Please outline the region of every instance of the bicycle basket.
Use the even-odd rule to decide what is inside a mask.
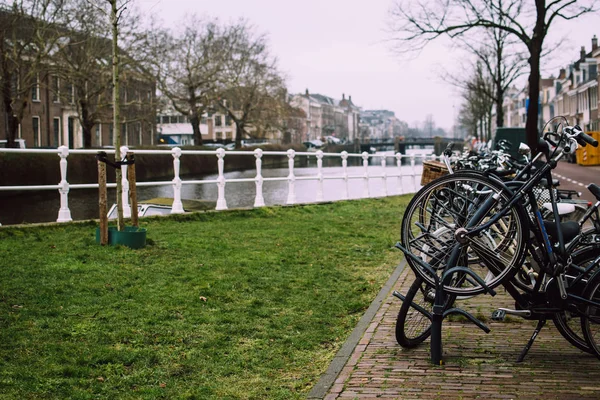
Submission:
[[[423,161],[423,171],[421,179],[421,186],[424,186],[430,182],[444,175],[448,174],[448,169],[444,163],[436,161]]]

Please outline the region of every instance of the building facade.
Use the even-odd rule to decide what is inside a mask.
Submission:
[[[544,78],[540,80],[539,108],[539,129],[541,130],[546,122],[557,115],[566,117],[569,125],[578,125],[587,131],[600,131],[600,120],[598,111],[600,75],[598,73],[600,61],[600,51],[596,35],[591,39],[591,49],[588,53],[582,45],[578,58],[560,70],[557,77]],[[519,89],[513,87],[508,90],[504,99],[504,127],[525,127],[528,103],[527,88]]]

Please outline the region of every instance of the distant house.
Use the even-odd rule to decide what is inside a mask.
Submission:
[[[360,121],[363,133],[363,139],[380,139],[393,138],[397,136],[401,136],[405,134],[407,129],[407,125],[396,117],[394,111],[384,110],[365,110],[360,112]]]
[[[540,80],[539,129],[542,129],[544,123],[556,116],[563,116],[567,118],[568,124],[573,125],[578,124],[586,131],[595,131],[600,129],[600,120],[598,112],[599,95],[598,90],[600,77],[598,73],[600,61],[600,51],[596,35],[591,40],[592,47],[590,52],[586,52],[585,47],[581,47],[579,57],[565,68],[561,68],[558,77],[545,78]],[[510,88],[504,99],[504,127],[525,127],[528,102],[527,89]]]
[[[342,140],[353,141],[358,137],[359,131],[359,120],[360,108],[353,103],[350,95],[347,100],[344,93],[342,96],[342,100],[337,100],[331,97],[319,94],[310,94],[307,88],[305,94],[299,94],[292,96],[291,105],[300,109],[306,114],[306,136],[304,141],[308,141],[322,138],[326,136],[334,136]]]
[[[110,74],[104,75],[82,74],[84,78],[78,77],[79,81],[86,80],[84,87],[93,86],[96,92],[90,101],[88,92],[83,93],[74,82],[76,78],[64,71],[72,71],[64,64],[58,64],[54,61],[45,61],[33,80],[21,83],[27,69],[30,55],[22,55],[22,63],[13,68],[11,80],[15,81],[14,88],[24,84],[28,92],[24,102],[23,113],[16,138],[25,140],[27,147],[56,147],[64,145],[70,148],[82,148],[85,142],[80,116],[81,104],[88,103],[88,111],[94,116],[90,143],[91,147],[112,146],[114,137],[112,115],[112,91]],[[153,144],[155,137],[155,83],[132,65],[121,68],[121,98],[122,102],[120,127],[123,145],[136,146]],[[13,36],[22,37],[31,29],[22,29],[24,24],[32,24],[32,19],[24,19],[21,25],[15,23],[17,17],[9,11],[0,10],[1,39],[5,52],[11,45]],[[66,52],[80,55],[82,44],[87,37],[75,32],[65,32],[64,27],[56,26],[51,32],[60,32],[61,40],[56,46],[55,53]],[[101,38],[96,38],[98,50],[94,62],[111,65],[111,41]],[[0,138],[7,138],[7,114],[0,111]],[[13,102],[16,94],[23,89],[12,89]],[[5,110],[4,98],[0,95],[0,106]]]

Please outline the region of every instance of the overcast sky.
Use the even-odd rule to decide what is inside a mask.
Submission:
[[[304,0],[300,1],[278,0],[134,0],[144,12],[154,14],[161,18],[166,26],[175,27],[189,14],[195,13],[199,16],[216,17],[225,22],[244,17],[260,31],[268,35],[271,51],[278,59],[280,68],[287,76],[290,93],[302,93],[308,88],[310,92],[341,98],[342,94],[351,95],[353,102],[364,109],[387,109],[395,112],[397,117],[412,125],[422,122],[427,114],[432,114],[437,125],[449,129],[452,125],[461,101],[456,89],[441,80],[441,70],[457,71],[461,56],[445,42],[432,43],[418,56],[407,59],[391,52],[386,22],[392,0]],[[554,32],[569,37],[569,42],[546,63],[553,63],[547,72],[556,74],[560,66],[577,58],[582,44],[589,51],[593,34],[600,35],[600,15],[560,24]]]

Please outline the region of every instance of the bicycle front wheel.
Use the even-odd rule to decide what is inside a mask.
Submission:
[[[431,286],[435,286],[435,280],[430,271],[422,267],[415,258],[419,258],[433,269],[440,279],[444,271],[455,266],[466,267],[485,280],[487,286],[493,288],[512,276],[524,260],[526,245],[525,239],[528,233],[527,217],[522,206],[517,204],[506,208],[512,193],[500,183],[475,172],[460,172],[452,175],[447,175],[433,181],[420,190],[411,200],[403,217],[401,233],[401,243],[413,257],[408,256],[407,261],[415,273]],[[447,292],[463,296],[480,294],[486,290],[479,283],[465,274],[457,274],[451,283],[444,288]],[[486,223],[501,211],[505,211],[504,215],[478,234],[464,237],[460,243],[458,234]],[[452,253],[458,254],[457,262],[448,266]]]
[[[409,289],[406,295],[397,317],[395,332],[397,342],[404,348],[413,348],[425,341],[431,335],[431,317],[435,296],[435,290],[424,282],[421,278],[417,277]],[[451,307],[455,299],[455,295],[447,295],[444,304],[444,310]]]

